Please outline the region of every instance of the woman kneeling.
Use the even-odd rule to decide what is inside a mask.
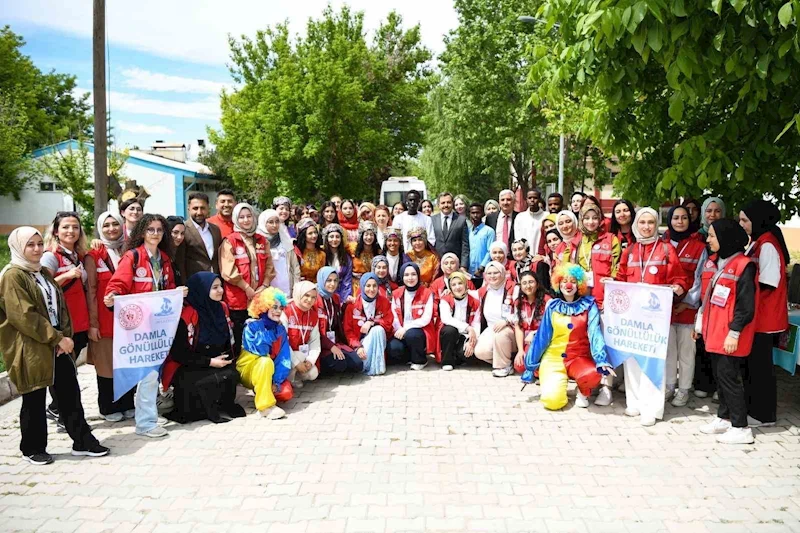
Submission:
[[[288,378],[292,369],[291,354],[287,331],[281,323],[281,317],[287,302],[285,294],[278,289],[268,288],[255,296],[247,309],[252,320],[247,320],[243,333],[242,349],[236,364],[243,385],[255,392],[255,406],[262,416],[269,419],[279,419],[285,416],[285,411],[276,405],[278,401],[285,402],[293,398],[293,390]]]
[[[545,408],[558,411],[567,404],[567,391],[568,379],[573,379],[578,387],[576,406],[586,408],[591,390],[600,384],[602,374],[614,373],[609,363],[600,325],[600,314],[593,297],[584,295],[588,292],[585,272],[579,265],[563,263],[555,269],[552,279],[552,285],[559,297],[552,300],[547,304],[540,325],[525,359],[526,370],[521,380],[529,384],[533,378],[533,373],[538,367],[541,390],[541,401]]]

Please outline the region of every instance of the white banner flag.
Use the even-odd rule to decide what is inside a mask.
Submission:
[[[182,310],[183,298],[182,289],[170,290],[115,297],[114,302],[113,364],[114,390],[115,401],[130,390],[142,379],[154,370],[159,371],[171,348]]]
[[[635,357],[643,371],[658,389],[664,379],[665,363],[672,311],[673,293],[670,286],[608,281],[605,285],[605,302],[603,314],[603,332],[610,360],[615,367],[631,357]]]

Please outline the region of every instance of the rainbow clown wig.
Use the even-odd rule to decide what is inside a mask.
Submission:
[[[248,312],[251,318],[258,318],[267,313],[275,304],[280,304],[282,308],[287,306],[287,300],[286,296],[281,290],[270,287],[257,294],[248,306]]]
[[[551,285],[554,291],[560,294],[560,284],[563,279],[568,278],[573,278],[578,286],[578,292],[579,296],[584,296],[589,293],[589,288],[587,284],[586,273],[582,267],[577,264],[565,262],[555,268],[551,277]]]

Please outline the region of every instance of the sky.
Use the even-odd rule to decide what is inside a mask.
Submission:
[[[160,0],[139,0],[135,2],[107,0],[108,96],[113,131],[117,145],[147,147],[157,140],[191,143],[195,149],[197,139],[207,139],[207,127],[219,128],[219,91],[233,84],[226,66],[229,50],[227,36],[255,35],[256,31],[287,20],[292,33],[303,33],[308,17],[319,18],[329,0]],[[23,50],[41,70],[74,74],[81,93],[92,92],[92,0],[0,0],[3,22],[27,41]],[[437,54],[443,51],[443,36],[458,24],[451,0],[348,0],[347,4],[354,10],[364,11],[367,36],[394,9],[403,17],[404,28],[420,23],[424,44]],[[330,0],[335,11],[345,2]]]

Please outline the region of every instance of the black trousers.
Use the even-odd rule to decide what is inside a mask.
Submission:
[[[762,422],[775,422],[777,407],[777,386],[775,370],[773,359],[773,349],[777,334],[763,333],[756,333],[754,339],[750,355],[745,360],[744,386],[747,405],[747,411],[750,416]]]
[[[720,354],[708,353],[712,360],[717,387],[717,391],[719,398],[718,417],[723,419],[730,420],[733,427],[743,428],[748,426],[743,375],[745,358]]]
[[[231,359],[235,361],[238,357],[241,349],[244,325],[249,316],[247,310],[230,310],[229,313],[233,328],[234,341],[233,352],[231,355]]]
[[[694,385],[695,390],[703,391],[711,395],[717,390],[717,385],[715,381],[712,362],[712,355],[706,352],[703,338],[699,337],[696,342],[696,351]]]
[[[427,363],[426,346],[426,339],[424,331],[419,328],[407,329],[403,339],[401,340],[393,337],[388,344],[387,351],[388,363],[402,363],[423,364]]]
[[[343,373],[347,371],[357,373],[363,372],[363,362],[358,356],[357,352],[353,350],[347,350],[343,349],[344,359],[340,360],[335,358],[331,352],[321,354],[320,363],[322,372],[326,374]]]
[[[74,350],[72,356],[74,360],[77,359],[83,350],[88,344],[88,331],[84,331],[82,332],[74,333],[72,339],[74,343]],[[58,397],[53,385],[49,389],[51,398],[51,402],[48,407],[52,410],[58,412],[59,408]]]
[[[67,354],[63,354],[55,358],[54,369],[54,380],[55,390],[60,412],[60,417],[74,443],[73,448],[85,448],[98,442],[92,434],[91,429],[86,421],[83,409],[75,364],[72,358]],[[46,390],[43,388],[38,390],[22,395],[22,405],[20,413],[20,428],[22,437],[20,447],[21,451],[25,456],[46,452],[47,444],[47,421],[45,409],[46,401]]]
[[[446,325],[441,330],[439,335],[441,352],[441,364],[455,366],[463,364],[466,360],[464,353],[464,346],[466,339],[455,327]]]
[[[236,389],[239,376],[233,364],[220,369],[212,368],[195,368],[181,367],[175,375],[174,384],[174,409],[164,416],[174,421],[181,423],[187,423],[205,419],[217,422],[220,418],[220,410],[224,411],[232,416],[244,416],[244,410],[235,403]]]
[[[105,378],[97,375],[98,399],[98,404],[100,415],[107,415],[115,413],[121,413],[128,410],[134,409],[134,398],[136,387],[132,389],[117,401],[114,401],[113,378]]]

